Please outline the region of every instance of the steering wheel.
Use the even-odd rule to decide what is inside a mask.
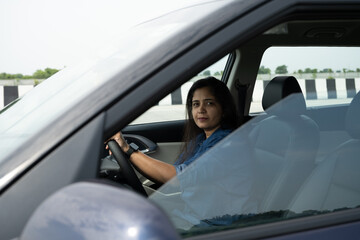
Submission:
[[[147,195],[144,189],[131,164],[127,155],[122,151],[120,147],[114,140],[110,140],[107,144],[108,144],[109,148],[113,155],[115,159],[118,163],[120,167],[120,171],[127,182],[133,189],[141,194],[146,197],[147,197]]]

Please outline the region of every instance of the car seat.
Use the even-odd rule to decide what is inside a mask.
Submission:
[[[283,209],[287,208],[297,190],[313,169],[319,144],[319,130],[317,124],[311,119],[304,115],[306,108],[305,100],[300,87],[295,77],[289,76],[279,76],[271,80],[266,87],[263,95],[262,104],[267,116],[259,121],[254,120],[254,126],[250,132],[249,136],[253,145],[255,165],[255,184],[253,193],[253,197],[259,204],[258,208],[260,212]]]
[[[309,178],[302,187],[293,201],[289,208],[293,212],[301,212],[305,210],[332,210],[340,208],[352,208],[360,205],[360,160],[359,162],[360,151],[360,91],[353,99],[347,111],[345,118],[345,128],[352,139],[343,143],[330,153],[327,156],[315,169]]]

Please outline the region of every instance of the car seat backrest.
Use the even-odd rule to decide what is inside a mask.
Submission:
[[[293,116],[297,116],[304,113],[306,109],[306,104],[300,87],[295,77],[291,76],[279,76],[274,78],[269,82],[264,91],[262,101],[262,106],[265,111],[269,111],[270,107],[277,104],[277,108],[272,108],[272,113],[278,115],[286,117]],[[293,101],[289,101],[284,104],[280,101],[293,94],[294,99]]]
[[[256,169],[254,197],[260,202],[259,211],[265,211],[283,209],[287,207],[293,196],[312,170],[314,166],[315,158],[319,143],[319,132],[317,124],[311,119],[303,114],[306,109],[305,99],[304,98],[297,80],[293,77],[280,76],[271,80],[265,89],[263,99],[263,106],[266,111],[268,116],[264,119],[256,123],[250,134],[250,138],[254,147],[254,157],[256,164]]]
[[[296,196],[289,208],[291,211],[300,212],[307,210],[332,210],[340,208],[355,207],[360,205],[360,145],[360,91],[354,98],[348,108],[345,121],[345,127],[350,136],[353,138],[341,144],[335,150],[328,154],[326,158],[319,164],[309,178],[302,187]]]

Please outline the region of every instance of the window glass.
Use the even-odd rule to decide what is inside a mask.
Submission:
[[[147,111],[131,123],[130,125],[147,123],[168,121],[181,120],[185,119],[185,105],[187,94],[190,88],[194,82],[205,77],[212,76],[220,80],[221,80],[223,72],[225,68],[226,62],[228,58],[228,55],[223,58],[214,64],[205,69],[197,75],[184,84],[179,88],[168,95],[164,98],[155,106],[154,106]]]
[[[360,66],[357,61],[360,55],[360,48],[356,47],[271,47],[265,51],[260,66],[254,90],[250,109],[250,113],[262,112],[263,110],[261,102],[264,89],[268,82],[276,76],[283,75],[292,75],[298,80],[305,98],[307,107],[316,107],[340,104],[349,104],[352,98],[360,88]]]
[[[356,96],[347,110],[345,127],[337,121],[345,115],[338,112],[339,108],[330,108],[326,115],[319,115],[316,122],[325,122],[345,130],[351,137],[333,149],[329,149],[324,159],[315,165],[319,143],[319,130],[315,121],[302,115],[304,102],[302,94],[293,94],[282,100],[281,104],[276,104],[269,108],[269,117],[260,121],[254,118],[225,138],[217,145],[206,152],[172,180],[167,183],[149,197],[153,201],[165,210],[182,236],[186,237],[213,232],[291,219],[330,213],[360,207],[360,176],[358,172],[360,165],[358,158],[360,150],[358,123],[360,119],[360,93]],[[335,131],[331,137],[335,139],[339,137]],[[282,118],[277,116],[287,116]]]

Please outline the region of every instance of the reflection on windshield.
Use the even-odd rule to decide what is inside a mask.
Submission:
[[[326,138],[321,138],[318,122],[325,122],[329,125],[338,123],[341,116],[335,107],[325,115],[317,117],[317,122],[309,117],[304,115],[306,110],[302,104],[303,98],[302,94],[293,94],[268,109],[266,117],[254,119],[232,133],[215,147],[211,149],[198,159],[184,171],[149,197],[167,212],[176,228],[186,236],[196,233],[244,226],[281,220],[302,216],[330,212],[339,209],[353,208],[360,205],[360,180],[358,155],[360,157],[360,93],[355,97],[348,108],[344,126],[336,126],[335,129],[344,129],[340,131],[326,132]],[[331,145],[340,135],[347,134],[347,139],[335,146]]]
[[[188,229],[195,225],[200,224],[200,220],[210,221],[210,219],[225,215],[234,215],[238,213],[251,213],[256,212],[256,205],[250,198],[250,193],[253,183],[253,164],[250,159],[249,144],[249,140],[245,138],[238,141],[237,135],[232,135],[227,143],[221,146],[215,151],[209,151],[180,174],[168,184],[162,188],[161,192],[166,193],[181,192],[181,195],[175,195],[175,199],[171,199],[169,203],[165,202],[161,202],[161,206],[167,208],[171,213],[176,226],[182,229]],[[162,194],[154,194],[150,197],[155,201],[162,201]],[[228,149],[242,149],[241,155],[236,155]],[[216,224],[216,221],[225,221],[221,219],[215,219],[210,222],[201,224]],[[242,157],[243,161],[237,161]],[[175,209],[173,204],[177,205]]]

